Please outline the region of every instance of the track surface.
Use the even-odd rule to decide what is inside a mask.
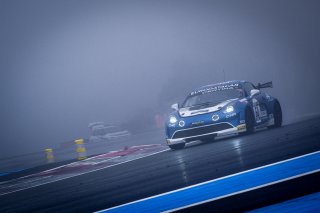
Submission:
[[[290,125],[277,129],[261,131],[249,136],[237,137],[206,143],[191,145],[182,150],[165,152],[94,172],[48,184],[6,195],[0,196],[0,212],[46,212],[50,211],[61,212],[90,212],[111,207],[158,194],[239,172],[301,155],[320,150],[320,118]],[[160,144],[163,139],[159,139]]]

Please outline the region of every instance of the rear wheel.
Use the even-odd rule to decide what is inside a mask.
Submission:
[[[183,149],[185,147],[185,143],[181,143],[179,144],[169,145],[169,146],[172,150],[176,150]]]
[[[275,102],[274,107],[274,113],[273,111],[274,119],[274,125],[268,127],[270,128],[274,128],[281,127],[282,123],[282,110],[279,102]]]

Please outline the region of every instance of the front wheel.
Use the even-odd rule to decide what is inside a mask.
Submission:
[[[249,134],[250,134],[254,132],[254,117],[252,112],[248,107],[245,112],[245,120],[246,128],[246,132],[239,133],[242,135]]]
[[[169,145],[170,149],[175,150],[183,149],[185,147],[185,143],[181,143],[179,144]]]

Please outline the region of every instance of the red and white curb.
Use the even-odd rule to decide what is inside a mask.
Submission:
[[[142,145],[138,146],[126,147],[122,150],[114,151],[92,157],[85,160],[80,161],[68,164],[48,170],[34,174],[26,176],[12,180],[0,182],[0,196],[3,195],[43,185],[58,181],[103,169],[125,163],[149,156],[157,154],[169,150],[167,147],[159,144],[153,144],[149,145]]]

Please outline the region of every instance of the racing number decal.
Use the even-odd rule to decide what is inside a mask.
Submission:
[[[261,112],[260,108],[259,103],[256,99],[252,99],[253,106],[254,116],[257,123],[260,123],[261,121]]]

